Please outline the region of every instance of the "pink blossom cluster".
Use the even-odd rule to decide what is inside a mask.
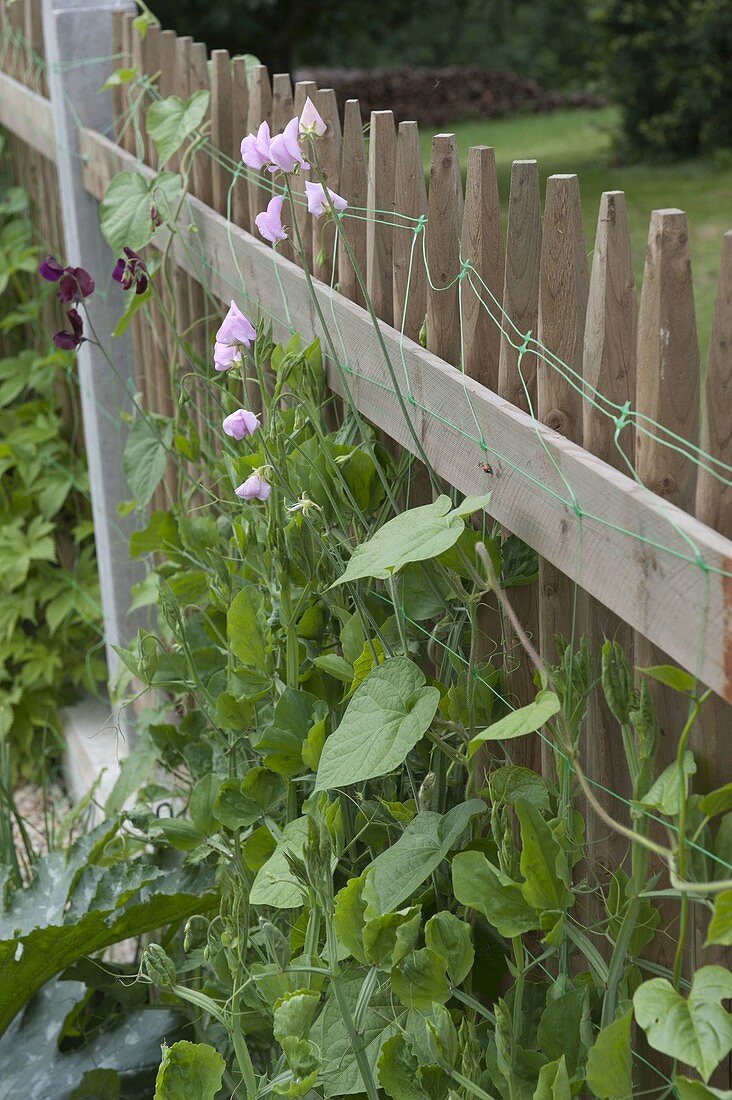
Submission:
[[[256,171],[266,169],[271,173],[281,172],[286,175],[308,170],[310,166],[306,160],[300,142],[303,136],[321,137],[327,130],[325,122],[309,96],[300,116],[292,118],[281,134],[271,136],[269,125],[265,120],[256,132],[246,136],[241,143],[241,156],[244,164]],[[274,244],[287,238],[287,232],[282,222],[283,195],[278,194],[271,199],[266,209],[254,219],[261,236]],[[348,204],[346,200],[320,183],[305,181],[305,189],[309,213],[318,218],[330,210],[330,203],[338,214],[345,210]]]

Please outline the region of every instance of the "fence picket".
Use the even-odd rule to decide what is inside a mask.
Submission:
[[[393,232],[393,294],[394,326],[411,339],[417,340],[426,318],[427,300],[427,283],[423,252],[423,228],[418,232],[414,221],[427,214],[427,195],[417,122],[405,121],[399,124],[397,139],[394,206],[397,213],[405,215],[405,219],[397,218]]]
[[[635,399],[637,305],[625,195],[620,191],[603,193],[600,204],[590,280],[584,343],[583,376],[586,384],[593,387],[618,407]],[[589,701],[583,743],[584,760],[587,773],[602,784],[596,795],[609,813],[618,814],[618,801],[604,792],[609,789],[626,798],[632,797],[626,762],[615,741],[617,726],[598,684]],[[590,392],[583,405],[583,446],[594,455],[623,472],[629,468],[615,442],[615,421],[595,407]],[[585,595],[583,599],[583,633],[590,639],[596,657],[604,640],[611,639],[620,643],[632,662],[633,633],[625,623],[592,597]],[[595,866],[610,868],[620,865],[628,843],[612,832],[590,812],[587,816],[587,840]],[[634,436],[632,426],[627,425],[618,439],[630,464],[634,457]]]
[[[342,141],[341,127],[335,93],[333,89],[319,89],[316,95],[315,104],[327,127],[326,132],[315,144],[319,163],[328,188],[338,194],[340,189],[340,168]],[[314,267],[314,274],[325,282],[330,282],[337,265],[335,251],[335,227],[332,220],[311,218],[312,228]],[[313,170],[310,177],[315,178],[316,174]]]
[[[305,182],[313,177],[311,171],[299,172],[292,178],[291,188],[293,194],[294,208],[294,215],[300,240],[300,244],[308,266],[312,271],[313,259],[313,241],[306,201]],[[294,112],[299,118],[308,97],[314,102],[317,94],[317,85],[312,81],[300,81],[295,83],[294,92]]]
[[[695,505],[697,466],[687,457],[662,443],[668,432],[676,433],[693,444],[697,442],[699,419],[699,359],[686,216],[680,209],[654,210],[651,216],[638,323],[637,380],[636,405],[639,413],[662,428],[642,421],[636,433],[636,470],[642,482],[661,497],[693,514]],[[659,684],[653,684],[653,695],[661,728],[666,731],[659,752],[659,766],[664,767],[671,762],[677,737],[688,715],[688,700]],[[668,657],[639,634],[636,638],[636,663],[640,667],[669,663]]]
[[[262,122],[267,121],[271,126],[272,116],[272,93],[267,66],[258,65],[251,69],[249,91],[249,109],[247,131],[256,133]],[[251,174],[248,184],[250,228],[254,228],[256,215],[265,209],[271,195],[270,177],[263,172]]]
[[[427,348],[453,365],[459,365],[461,357],[461,329],[459,307],[458,280],[461,274],[460,243],[463,215],[463,198],[459,158],[454,134],[438,134],[433,137],[430,176],[426,249],[428,271]]]
[[[463,369],[473,378],[495,391],[498,387],[501,330],[499,307],[502,300],[504,283],[504,251],[494,149],[486,146],[476,146],[469,150],[466,183],[461,249],[463,261],[470,260],[484,286],[472,271],[462,284],[461,295],[464,358]]]
[[[542,226],[538,165],[535,160],[513,161],[508,207],[508,222],[506,246],[499,362],[498,393],[525,412],[536,412],[536,355],[529,351],[520,356],[518,351],[526,333],[537,334]],[[534,669],[510,623],[504,621],[505,665],[510,673],[509,686],[518,706],[527,705],[535,696]],[[539,620],[537,583],[508,587],[507,596],[519,621],[532,642],[538,644]],[[517,764],[541,771],[541,744],[538,738],[524,738],[517,741],[512,749],[512,758]]]
[[[213,206],[213,164],[208,144],[195,154],[192,169],[192,189],[196,197],[209,206]],[[200,90],[210,90],[210,81],[208,67],[206,45],[200,42],[193,42],[190,48],[190,94]],[[210,120],[210,108],[202,124],[206,125]]]
[[[280,73],[272,75],[272,133],[281,132],[294,115],[294,106],[291,80],[289,73]],[[289,259],[293,258],[294,252],[290,239],[278,243],[278,252]],[[282,223],[287,226],[292,224],[291,204],[286,199],[282,208]]]
[[[213,206],[219,213],[226,215],[231,181],[233,150],[231,127],[232,119],[232,96],[230,56],[227,50],[218,49],[211,52],[211,140],[213,184]]]
[[[394,196],[396,161],[396,135],[393,111],[373,111],[371,115],[369,141],[367,208],[367,289],[376,314],[388,324],[393,324],[393,234],[392,213],[394,206]]]
[[[367,269],[367,224],[365,218],[367,199],[367,160],[359,100],[351,99],[345,102],[340,174],[342,194],[350,204],[342,223],[351,249],[364,281]],[[339,239],[338,254],[338,276],[341,293],[354,302],[363,305],[365,300],[354,269],[343,242]]]
[[[552,175],[547,181],[540,267],[539,312],[539,341],[563,366],[539,360],[537,367],[537,397],[538,419],[575,442],[581,442],[583,397],[576,387],[582,370],[583,344],[589,280],[586,249],[582,227],[579,185],[577,175]],[[542,559],[539,564],[539,635],[541,656],[550,663],[556,660],[555,637],[561,633],[567,642],[573,637],[575,598],[575,588],[567,577]],[[567,368],[577,373],[565,377]],[[546,763],[552,755],[544,753]]]
[[[246,59],[244,56],[234,56],[231,63],[232,101],[231,126],[231,155],[238,167],[239,172],[243,173],[244,169],[240,156],[240,148],[242,140],[248,132],[249,93]],[[246,179],[242,174],[235,182],[232,197],[232,220],[241,228],[250,229],[248,191]]]

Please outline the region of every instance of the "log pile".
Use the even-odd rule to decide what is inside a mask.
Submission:
[[[295,74],[295,80],[313,80],[321,87],[334,88],[341,111],[345,100],[358,97],[364,119],[373,110],[392,109],[397,121],[412,120],[431,126],[471,119],[489,119],[524,111],[535,113],[547,112],[561,108],[596,107],[604,105],[604,98],[593,92],[549,92],[533,80],[523,78],[512,72],[501,72],[473,66],[440,68],[386,68],[366,70],[317,67],[300,69]]]

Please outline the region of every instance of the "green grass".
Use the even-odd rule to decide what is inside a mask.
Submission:
[[[697,320],[703,360],[707,351],[723,233],[732,227],[732,164],[717,164],[709,159],[666,165],[616,166],[612,164],[612,135],[617,116],[614,109],[562,111],[547,115],[528,115],[483,122],[464,122],[455,126],[462,165],[466,164],[468,147],[481,143],[495,147],[501,200],[505,210],[508,198],[511,164],[514,159],[536,158],[543,182],[552,173],[577,172],[582,195],[584,226],[589,253],[593,246],[599,200],[602,190],[625,190],[636,275],[640,287],[650,213],[654,208],[677,207],[685,211],[688,217]],[[429,164],[431,137],[427,133],[422,137],[425,165]]]

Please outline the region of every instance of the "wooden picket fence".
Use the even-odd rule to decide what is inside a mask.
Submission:
[[[196,156],[182,224],[196,225],[195,244],[171,240],[177,321],[200,356],[208,358],[207,294],[227,303],[244,277],[248,293],[267,307],[287,297],[290,325],[308,336],[325,335],[290,244],[282,246],[276,270],[271,249],[252,235],[255,218],[269,200],[264,182],[232,177],[241,137],[266,120],[279,131],[310,95],[329,126],[318,150],[329,185],[368,215],[343,219],[403,393],[397,396],[346,248],[297,204],[294,211],[316,279],[316,297],[326,317],[336,316],[348,364],[328,363],[329,383],[397,442],[414,453],[417,439],[439,475],[463,492],[492,492],[489,514],[540,553],[540,582],[508,593],[524,626],[551,660],[556,634],[585,633],[595,641],[616,636],[642,667],[673,659],[715,690],[697,744],[706,787],[726,780],[724,734],[732,695],[732,487],[680,449],[665,445],[679,436],[693,444],[700,442],[701,376],[686,218],[682,210],[655,210],[651,216],[642,288],[636,293],[624,193],[610,190],[601,197],[590,270],[582,226],[579,183],[575,175],[549,176],[542,212],[538,163],[515,161],[503,219],[493,149],[480,145],[469,150],[464,186],[454,134],[435,135],[427,188],[417,125],[380,110],[363,120],[357,100],[349,100],[340,118],[333,91],[255,66],[248,71],[246,60],[153,26],[140,38],[128,13],[113,12],[111,69],[128,66],[153,76],[161,96],[210,89],[210,146]],[[30,191],[42,236],[59,251],[54,125],[41,59],[44,52],[39,0],[22,0],[4,9],[2,33],[23,31],[25,45],[5,51],[0,79],[0,122],[8,129],[18,181]],[[112,175],[123,168],[150,176],[157,166],[136,85],[114,90],[114,125],[107,135],[81,125],[78,136],[85,190],[100,200]],[[725,234],[706,377],[703,449],[718,462],[732,464],[732,231]],[[150,411],[171,414],[177,397],[169,370],[171,348],[142,325],[135,326],[136,385]],[[672,434],[639,432],[605,414],[524,342],[528,333],[617,407],[625,404]],[[606,717],[598,707],[589,723],[588,769],[605,787],[627,794]],[[686,714],[683,699],[657,691],[668,759]],[[531,669],[523,661],[513,688],[519,701],[532,695]],[[616,428],[623,452],[650,493],[632,478],[617,444]],[[459,278],[467,259],[482,280]],[[528,748],[523,762],[541,767],[536,748]],[[418,342],[426,317],[426,351]],[[516,638],[503,642],[516,655]],[[206,431],[203,396],[200,429]],[[304,195],[304,176],[294,186]]]

